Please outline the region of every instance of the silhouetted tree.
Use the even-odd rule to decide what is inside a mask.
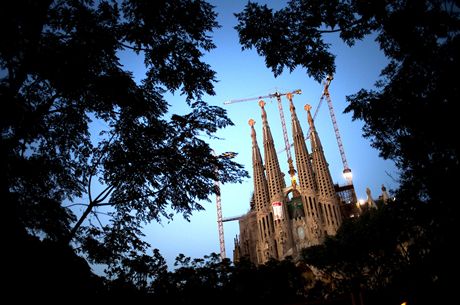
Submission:
[[[224,183],[238,181],[248,174],[228,156],[214,156],[205,138],[213,138],[216,130],[233,124],[222,108],[208,105],[203,99],[205,94],[213,95],[214,71],[201,60],[202,54],[215,48],[209,34],[218,26],[212,6],[203,1],[178,0],[174,1],[36,1],[23,0],[2,2],[0,6],[0,73],[1,124],[2,132],[1,153],[2,197],[17,228],[25,228],[31,234],[56,241],[81,242],[81,250],[95,250],[89,255],[92,260],[116,265],[126,260],[134,271],[134,264],[142,263],[143,255],[132,259],[127,253],[132,250],[141,255],[148,245],[142,241],[141,227],[147,222],[173,218],[173,212],[182,213],[187,219],[193,211],[203,209],[199,201],[218,191],[213,184],[216,179]],[[145,78],[138,83],[120,61],[121,54],[143,57],[146,68]],[[163,95],[168,92],[183,94],[189,114],[168,114],[169,105]],[[73,203],[86,207],[78,218],[64,201],[83,200]],[[101,211],[109,215],[109,221],[100,222],[98,216]],[[103,127],[99,130],[92,128],[91,122]],[[99,192],[94,193],[95,185],[100,183]],[[94,218],[91,223],[84,222],[90,216]]]
[[[57,302],[71,296],[74,301],[82,299],[88,296],[99,297],[107,295],[107,290],[104,279],[93,273],[89,265],[85,259],[77,255],[70,245],[56,243],[49,240],[40,241],[37,237],[24,234],[22,239],[18,240],[13,246],[6,248],[2,266],[4,283],[3,288],[3,297],[8,296],[15,303],[28,303],[32,300],[36,302],[40,301]],[[10,252],[14,253],[14,260],[8,260]]]
[[[369,209],[359,217],[346,220],[335,236],[327,238],[324,244],[311,247],[302,251],[302,260],[309,265],[315,266],[330,285],[324,287],[323,295],[336,296],[354,294],[356,298],[364,291],[385,291],[386,299],[380,299],[382,303],[394,302],[391,298],[397,297],[407,291],[400,290],[389,294],[388,287],[402,275],[410,270],[415,259],[412,249],[413,243],[407,233],[414,224],[412,216],[405,211],[405,207],[393,202],[389,205],[385,205],[379,209]]]
[[[263,304],[293,304],[304,300],[305,290],[305,281],[302,275],[302,270],[290,260],[280,261],[273,260],[264,265],[256,266],[244,259],[233,266],[228,259],[221,260],[217,254],[213,253],[201,259],[192,259],[182,254],[177,257],[175,264],[177,268],[173,271],[161,274],[153,282],[151,291],[154,299],[157,303],[180,304],[231,304],[240,303]]]
[[[160,274],[153,283],[151,289],[154,299],[157,303],[180,304],[209,304],[222,303],[227,304],[229,297],[233,299],[233,296],[227,293],[233,269],[229,259],[221,260],[219,255],[215,253],[211,253],[210,255],[206,255],[202,258],[192,259],[182,254],[177,255],[174,265],[177,268],[173,271]]]

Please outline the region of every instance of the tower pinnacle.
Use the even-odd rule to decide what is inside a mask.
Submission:
[[[252,147],[253,174],[254,184],[254,198],[257,211],[262,211],[267,209],[267,205],[269,201],[268,192],[268,187],[267,182],[264,171],[264,168],[260,151],[257,141],[255,129],[254,130],[255,121],[251,118],[248,123],[249,123],[251,129]]]
[[[294,142],[294,147],[296,163],[299,178],[300,190],[304,212],[307,217],[305,227],[311,244],[319,244],[322,237],[323,230],[319,228],[322,224],[322,220],[320,214],[320,207],[318,203],[316,191],[317,188],[309,153],[306,146],[305,139],[300,123],[296,114],[295,107],[291,99],[288,98],[290,103],[290,107],[292,123],[292,130]]]
[[[304,193],[308,191],[309,193],[313,193],[316,188],[314,181],[313,172],[309,158],[308,150],[306,146],[305,139],[300,123],[296,114],[295,107],[292,100],[292,96],[287,96],[289,100],[292,124],[292,131],[294,142],[294,148],[296,163],[297,170],[299,176],[300,186]]]
[[[262,264],[270,258],[277,258],[277,250],[274,244],[274,227],[267,181],[265,175],[262,159],[259,147],[257,143],[256,133],[254,128],[255,122],[252,118],[248,122],[251,128],[252,148],[253,171],[254,193],[254,200],[256,208],[255,218],[257,222],[258,240],[256,248],[257,261]]]
[[[289,251],[296,251],[292,247],[292,233],[289,227],[289,217],[284,194],[285,184],[283,175],[280,169],[278,159],[269,125],[268,126],[267,116],[264,107],[266,102],[260,101],[259,105],[262,111],[263,129],[263,133],[264,159],[269,192],[270,203],[272,206],[275,229],[277,253],[277,257],[281,258],[285,257]]]
[[[318,136],[310,110],[311,110],[311,106],[307,104],[304,108],[307,112],[308,121],[310,126],[310,133],[313,169],[315,173],[316,183],[318,187],[318,196],[320,204],[323,209],[323,215],[324,221],[328,234],[333,235],[335,234],[337,229],[341,223],[341,213],[333,182],[328,168],[328,164],[325,158],[322,145]]]
[[[259,103],[260,108],[261,106],[263,125],[263,137],[264,157],[266,169],[266,172],[270,197],[278,196],[283,193],[285,185],[284,179],[280,169],[277,154],[274,146],[274,142],[268,122],[267,115],[264,107],[265,103],[262,99]]]

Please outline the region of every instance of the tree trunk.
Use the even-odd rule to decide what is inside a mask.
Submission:
[[[75,236],[77,231],[80,227],[95,205],[93,201],[92,203],[89,204],[87,208],[84,212],[67,237],[67,238],[65,241],[67,244],[70,243]]]

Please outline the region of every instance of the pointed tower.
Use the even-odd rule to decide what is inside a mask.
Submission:
[[[375,202],[372,197],[371,191],[368,186],[366,189],[366,192],[367,196],[366,203],[368,208],[372,208],[376,209],[378,208]]]
[[[239,242],[238,236],[237,235],[234,239],[234,243],[233,258],[233,262],[235,262],[235,263],[240,261],[241,256],[240,251],[241,253]]]
[[[320,208],[318,204],[316,192],[317,187],[308,151],[306,146],[305,139],[300,123],[296,114],[295,107],[292,101],[292,95],[287,95],[290,104],[290,108],[292,124],[292,131],[294,142],[294,148],[297,172],[298,172],[299,188],[298,186],[301,195],[304,212],[305,217],[300,221],[304,222],[305,236],[308,239],[304,241],[300,238],[304,235],[298,233],[301,223],[297,224],[294,230],[294,235],[296,238],[296,244],[300,243],[300,247],[304,247],[321,243],[323,233],[321,216],[320,215]]]
[[[315,128],[314,122],[310,111],[312,107],[308,104],[304,106],[307,112],[308,120],[310,127],[310,134],[312,154],[312,159],[313,169],[315,173],[315,178],[318,188],[318,193],[319,205],[322,211],[322,216],[324,228],[329,235],[335,235],[336,232],[342,221],[339,203],[328,167],[320,140]]]
[[[265,167],[267,178],[269,194],[269,203],[272,207],[276,239],[275,240],[279,259],[283,259],[286,255],[293,255],[296,250],[292,242],[292,233],[289,220],[284,191],[285,185],[283,175],[280,169],[276,151],[274,145],[273,139],[267,119],[267,115],[264,108],[265,102],[261,100],[259,103],[262,111],[263,131],[263,139]]]
[[[257,259],[260,264],[264,263],[271,258],[278,258],[277,254],[277,250],[275,246],[275,232],[273,218],[273,214],[271,210],[269,194],[267,181],[265,175],[264,168],[260,151],[257,141],[255,129],[254,130],[255,121],[250,118],[249,123],[251,128],[252,148],[253,175],[254,187],[254,197],[256,213],[258,237],[257,248]]]
[[[389,196],[387,192],[386,188],[382,183],[381,191],[382,189],[382,200],[384,204],[388,204],[389,198]]]

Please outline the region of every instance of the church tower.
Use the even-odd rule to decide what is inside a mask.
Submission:
[[[249,123],[251,128],[252,148],[253,177],[254,187],[254,196],[257,224],[258,238],[256,247],[257,251],[257,260],[260,264],[264,263],[271,258],[278,258],[275,243],[275,233],[272,210],[270,204],[268,186],[265,175],[264,168],[260,151],[257,141],[256,134],[254,127],[255,121],[250,118]]]
[[[296,114],[295,107],[292,101],[292,95],[288,94],[287,97],[290,104],[290,108],[292,124],[292,133],[294,141],[294,150],[299,183],[299,189],[302,201],[304,218],[300,219],[303,223],[305,233],[300,232],[302,223],[295,224],[294,233],[298,239],[298,246],[301,248],[312,245],[319,244],[322,240],[323,231],[322,228],[322,220],[320,214],[320,207],[318,206],[317,195],[317,187],[312,166],[310,161],[310,157],[307,149],[304,135],[300,123]],[[301,239],[302,235],[306,237],[306,241]]]
[[[307,113],[310,130],[311,153],[309,154],[304,135],[293,103],[291,94],[286,94],[289,101],[292,127],[292,134],[294,142],[295,169],[292,160],[288,159],[288,165],[291,181],[291,185],[286,186],[285,179],[280,167],[265,109],[265,101],[258,101],[261,109],[264,157],[263,159],[257,140],[254,120],[250,119],[249,123],[251,130],[253,177],[254,192],[250,204],[250,211],[239,218],[240,236],[235,241],[234,259],[238,260],[242,257],[247,257],[253,263],[262,264],[271,259],[281,260],[289,256],[298,259],[301,249],[322,243],[327,235],[335,235],[342,221],[339,198],[337,194],[330,174],[321,143],[312,118],[309,105],[305,106]],[[297,178],[295,175],[297,169]]]
[[[310,128],[310,135],[312,155],[312,162],[315,175],[315,179],[318,189],[318,193],[319,207],[321,207],[322,216],[324,228],[328,235],[335,235],[336,232],[342,221],[338,197],[337,197],[332,180],[324,154],[323,148],[316,130],[313,119],[310,112],[311,108],[310,104],[305,106],[307,113],[308,121]]]
[[[265,167],[267,178],[269,194],[269,203],[272,207],[275,232],[275,245],[278,251],[278,259],[282,259],[287,255],[293,255],[295,250],[292,245],[292,233],[289,222],[288,212],[286,204],[286,200],[284,194],[285,184],[283,175],[280,169],[276,151],[274,145],[274,143],[267,119],[267,115],[264,108],[265,102],[261,100],[259,103],[262,111],[263,131],[263,142]]]

